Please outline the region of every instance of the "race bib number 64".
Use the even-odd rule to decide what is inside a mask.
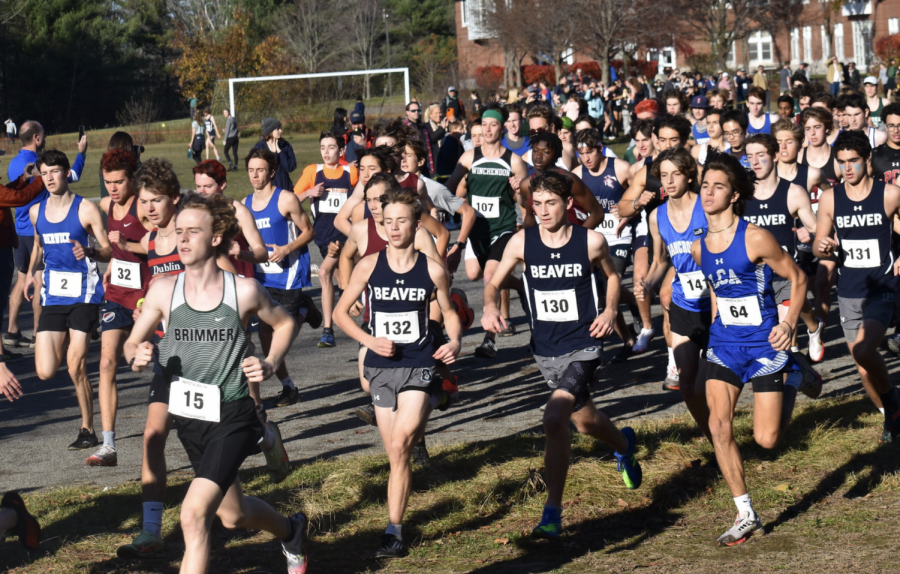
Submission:
[[[722,323],[727,326],[758,326],[762,324],[762,319],[759,305],[758,298],[754,296],[739,298],[730,298],[718,297],[716,302],[719,316]]]

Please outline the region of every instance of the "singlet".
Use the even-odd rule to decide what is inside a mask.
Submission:
[[[310,258],[307,246],[304,246],[292,252],[278,263],[268,261],[263,264],[256,264],[254,268],[256,278],[265,287],[286,290],[293,290],[311,286],[310,275]],[[287,245],[298,237],[297,227],[291,219],[282,215],[278,207],[278,199],[284,190],[276,187],[266,206],[258,211],[253,208],[253,194],[244,198],[243,203],[249,209],[255,220],[265,245]]]
[[[774,192],[771,197],[764,199],[751,198],[746,204],[746,208],[743,218],[749,222],[767,230],[773,235],[782,249],[794,257],[796,238],[794,231],[794,218],[788,206],[788,192],[791,185],[789,181],[779,178]]]
[[[398,181],[401,188],[409,189],[418,195],[418,191],[417,190],[418,186],[419,176],[413,173],[407,173],[407,175],[403,181]]]
[[[503,233],[516,231],[516,214],[513,189],[508,181],[513,174],[511,166],[513,153],[505,148],[501,157],[492,159],[484,158],[481,146],[474,149],[473,161],[467,181],[468,192],[467,199],[478,215],[469,237],[491,244]]]
[[[566,245],[560,248],[549,248],[542,240],[539,225],[525,230],[524,256],[525,270],[522,276],[527,299],[527,312],[532,334],[529,348],[533,354],[546,357],[557,357],[576,350],[600,347],[602,343],[590,336],[590,326],[598,314],[599,301],[596,282],[593,277],[588,247],[588,230],[579,226],[571,226],[571,235]]]
[[[222,271],[224,287],[221,301],[215,309],[208,311],[196,311],[187,303],[184,292],[185,274],[178,274],[173,291],[166,334],[159,343],[159,364],[168,384],[175,376],[221,388],[223,403],[239,400],[249,395],[248,384],[241,365],[248,354],[249,338],[243,326],[238,309],[236,282],[233,274]],[[182,399],[173,395],[172,400]]]
[[[816,185],[815,191],[810,191],[808,187],[809,165],[796,164],[797,172],[794,178],[790,183],[802,187],[810,198],[811,206],[814,214],[817,214],[818,206],[818,196],[822,193]],[[808,243],[803,243],[796,239],[796,252],[802,251],[812,253],[812,242]],[[794,227],[799,229],[799,226],[803,225],[801,219],[794,218]],[[776,173],[777,171],[777,163],[776,165]]]
[[[702,131],[698,130],[697,123],[692,126],[692,135],[694,140],[697,145],[707,144],[711,139],[706,128]]]
[[[211,118],[207,118],[209,119],[204,119],[204,125],[207,135],[208,133],[210,137],[215,137],[216,134],[215,134],[213,126],[213,122]]]
[[[764,123],[762,127],[758,129],[753,127],[748,120],[748,124],[747,133],[749,135],[760,133],[771,134],[771,119],[769,113],[764,113]]]
[[[733,149],[729,148],[726,153],[728,153],[739,160],[742,166],[748,171],[752,171],[749,161],[746,155],[746,150],[736,151]]]
[[[121,250],[118,244],[112,244],[112,255],[109,287],[104,295],[107,300],[117,303],[128,309],[134,310],[138,301],[145,296],[146,288],[150,278],[150,274],[146,255],[133,253]],[[125,216],[118,220],[113,217],[114,202],[110,201],[109,213],[107,219],[108,232],[119,231],[126,241],[140,243],[146,231],[137,215],[137,199],[135,195]]]
[[[609,245],[630,245],[632,241],[634,226],[633,224],[626,225],[619,237],[615,236],[619,223],[619,219],[611,210],[620,201],[626,190],[617,177],[615,169],[615,159],[607,159],[605,169],[598,175],[593,175],[585,165],[582,170],[582,181],[595,197],[605,212],[603,222],[594,230],[603,234]]]
[[[362,257],[383,251],[388,247],[388,241],[382,238],[377,231],[377,225],[373,217],[366,218],[367,224],[367,245],[366,250]],[[363,323],[368,323],[369,319],[369,307],[365,291],[362,296],[362,302],[364,305]]]
[[[103,300],[104,290],[96,261],[88,257],[77,261],[72,251],[73,245],[70,240],[76,240],[87,249],[89,245],[89,234],[80,221],[78,214],[83,197],[75,195],[65,218],[61,222],[51,223],[46,218],[45,210],[49,196],[39,203],[38,214],[35,228],[43,247],[43,262],[45,266],[41,291],[41,306],[71,305],[80,303],[99,304]]]
[[[698,156],[697,162],[699,166],[705,166],[706,161],[710,147],[710,143],[706,143],[701,145],[700,150]],[[718,151],[727,152],[732,148],[728,142],[725,142],[724,148]]]
[[[325,191],[320,198],[311,198],[310,209],[314,219],[313,227],[315,232],[315,244],[321,246],[326,246],[333,241],[346,242],[346,236],[335,228],[334,221],[337,214],[346,202],[352,190],[350,170],[350,166],[343,166],[339,176],[333,179],[326,176],[324,164],[316,164],[315,185],[324,183]]]
[[[830,155],[828,160],[825,165],[817,168],[821,171],[823,176],[827,179],[832,186],[836,185],[841,180],[834,171],[834,166],[835,155],[833,149],[830,149]],[[805,149],[802,160],[798,161],[800,165],[805,165],[815,167],[810,164],[808,160],[808,148]]]
[[[159,254],[156,250],[155,239],[158,233],[158,228],[154,228],[150,233],[148,241],[148,248],[147,261],[151,277],[162,274],[177,274],[184,271],[184,266],[180,259],[177,248],[177,244],[170,254],[164,255]]]
[[[369,324],[373,337],[386,337],[395,343],[395,353],[390,357],[384,357],[370,350],[365,354],[364,366],[379,368],[426,368],[435,366],[433,336],[429,328],[429,307],[430,297],[436,288],[428,271],[428,258],[419,252],[412,269],[405,273],[398,273],[391,269],[387,257],[387,249],[379,253],[366,289],[372,315]]]
[[[748,259],[746,245],[746,230],[749,223],[742,218],[738,218],[735,236],[727,249],[720,253],[710,252],[706,244],[706,232],[701,238],[701,269],[717,297],[717,314],[711,326],[709,345],[770,346],[768,339],[771,329],[778,324],[778,316],[772,283],[773,272],[767,264],[756,264]]]
[[[891,248],[892,222],[884,210],[885,182],[874,180],[869,194],[860,201],[851,200],[847,195],[844,183],[834,187],[834,222],[841,249],[839,254],[842,264],[839,269],[838,294],[844,298],[867,298],[897,291],[898,280],[893,274],[893,254]]]
[[[882,121],[881,119],[882,111],[884,108],[883,99],[880,97],[878,97],[878,107],[874,111],[869,107],[870,114],[869,115],[875,128],[877,128],[881,125]],[[868,107],[868,100],[867,105]]]
[[[873,150],[871,162],[873,174],[873,178],[883,181],[888,184],[896,184],[900,183],[900,149],[896,149],[891,147],[886,143]]]
[[[702,236],[708,228],[706,217],[699,196],[696,196],[689,224],[684,231],[677,231],[668,217],[669,202],[662,205],[657,209],[657,222],[660,235],[676,273],[672,281],[672,301],[683,309],[694,312],[708,312],[711,308],[709,288],[700,266],[696,264],[691,253],[692,244],[697,238]]]

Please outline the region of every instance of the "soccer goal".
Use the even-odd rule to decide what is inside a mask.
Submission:
[[[343,108],[352,113],[359,97],[363,98],[368,124],[382,115],[401,115],[410,98],[409,67],[397,68],[239,78],[227,79],[227,102],[224,97],[224,81],[217,85],[214,100],[215,107],[226,105],[238,119],[240,125],[245,126],[257,124],[266,116],[276,117],[295,131],[310,132],[326,129],[331,125],[335,109]]]

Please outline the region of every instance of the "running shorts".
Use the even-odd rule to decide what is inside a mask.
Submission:
[[[37,332],[62,332],[73,330],[92,334],[99,324],[99,305],[88,303],[77,303],[70,305],[58,305],[44,306],[39,320]]]
[[[770,345],[754,346],[720,345],[707,349],[706,357],[707,361],[706,380],[719,380],[739,387],[748,382],[753,383],[753,392],[774,392],[783,390],[783,376],[785,371],[793,371],[800,370],[789,351],[775,351]]]
[[[704,351],[708,347],[709,333],[712,319],[711,315],[711,311],[693,311],[687,310],[672,302],[669,308],[669,314],[670,328],[673,333],[686,337],[696,344]]]
[[[370,382],[370,393],[373,404],[377,407],[390,409],[396,412],[397,404],[397,395],[402,392],[411,391],[417,391],[429,393],[433,383],[436,379],[433,367],[389,368],[364,367],[364,378]]]
[[[105,300],[100,309],[100,323],[104,331],[109,330],[123,330],[130,331],[134,323],[133,316],[134,310],[128,309],[115,302]]]
[[[576,412],[583,408],[590,400],[590,391],[594,381],[594,373],[601,366],[602,344],[597,346],[578,350],[556,357],[534,356],[538,366],[549,387],[554,390],[562,390],[572,395],[576,399],[572,412]]]
[[[867,298],[854,298],[838,297],[839,310],[841,323],[846,342],[855,343],[858,331],[865,320],[875,320],[882,324],[887,330],[895,312],[895,297],[893,293],[885,293]]]

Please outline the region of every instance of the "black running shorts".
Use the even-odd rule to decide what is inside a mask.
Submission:
[[[65,332],[69,330],[91,333],[99,326],[99,305],[88,303],[77,303],[72,305],[52,305],[43,307],[38,326],[37,332]]]

